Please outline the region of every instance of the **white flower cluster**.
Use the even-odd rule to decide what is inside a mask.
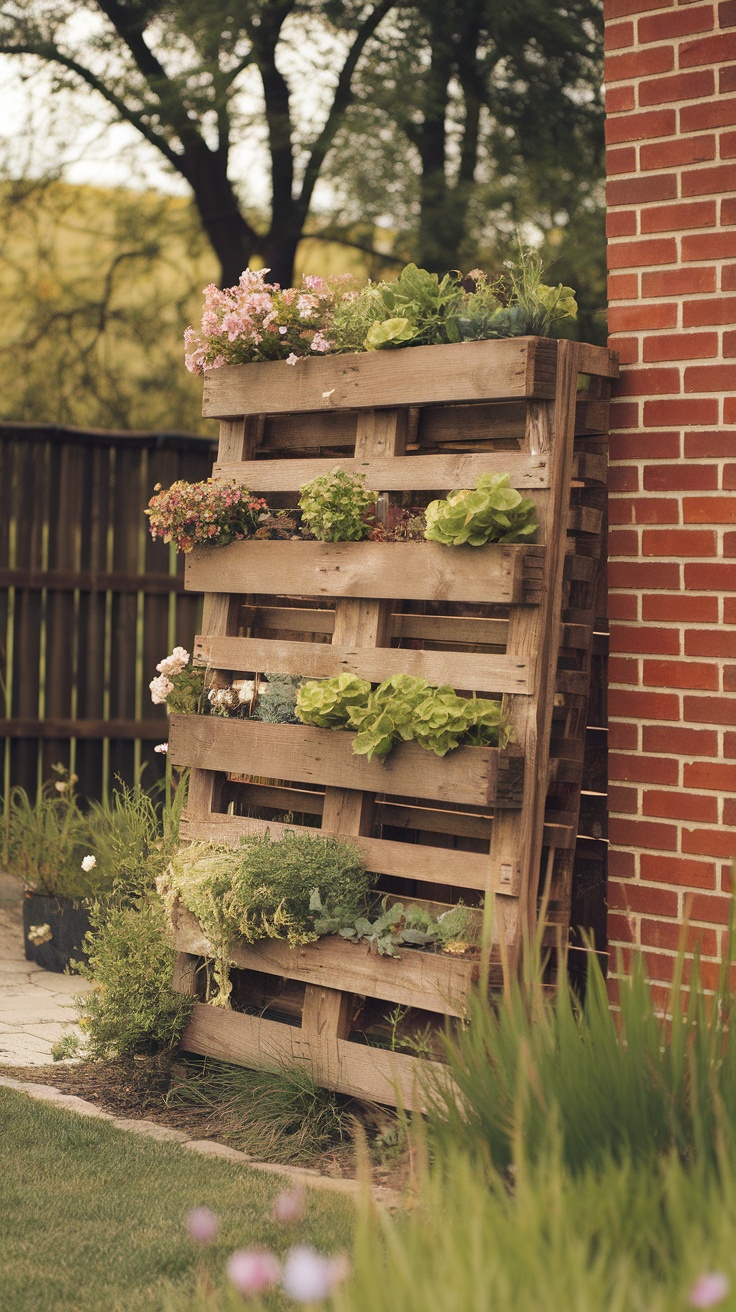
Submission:
[[[173,692],[175,686],[172,679],[184,670],[190,659],[190,653],[180,646],[176,646],[170,655],[160,661],[155,668],[160,672],[149,684],[153,704],[165,704],[169,695]]]
[[[84,872],[89,872],[97,866],[96,856],[89,854],[82,858],[81,867]]]

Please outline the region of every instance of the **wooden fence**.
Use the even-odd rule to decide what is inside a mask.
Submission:
[[[59,761],[78,774],[80,792],[89,798],[104,795],[117,775],[130,782],[144,764],[147,785],[162,775],[163,757],[152,750],[167,735],[165,708],[152,706],[148,689],[157,662],[177,643],[190,647],[199,622],[199,599],[183,592],[183,561],[161,542],[151,542],[143,512],[156,482],[167,486],[180,477],[193,482],[209,476],[215,447],[206,439],[175,433],[99,431],[0,423],[0,730],[5,741],[0,786],[3,796],[14,783],[33,791]]]

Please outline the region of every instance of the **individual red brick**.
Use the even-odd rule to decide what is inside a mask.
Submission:
[[[630,524],[633,520],[633,503],[619,496],[614,498],[609,498],[609,510],[608,512],[609,524]]]
[[[638,214],[637,210],[613,211],[608,210],[606,214],[605,230],[608,238],[634,236],[638,234]]]
[[[607,87],[615,82],[630,82],[653,75],[667,73],[674,68],[674,49],[670,43],[620,54],[608,54],[605,59],[604,77]],[[669,103],[674,100],[686,97],[667,97]],[[648,103],[664,103],[660,101]]]
[[[736,132],[731,132],[727,133],[722,133],[720,137],[720,155],[721,159],[728,159],[736,157]]]
[[[647,272],[642,273],[642,296],[647,297],[655,297],[701,293],[707,294],[716,291],[716,271],[714,267],[690,267],[672,270]]]
[[[636,524],[678,524],[680,520],[680,503],[663,497],[639,499],[632,503]]]
[[[679,465],[650,465],[644,469],[644,487],[648,490],[672,491],[677,490],[716,490],[718,482],[717,466],[687,464]],[[687,402],[679,402],[684,406]]]
[[[637,402],[629,402],[614,400],[611,404],[611,428],[616,429],[629,429],[639,427],[639,406]]]
[[[719,70],[719,91],[722,95],[726,95],[736,90],[736,67],[732,66],[722,67]]]
[[[710,358],[718,354],[718,334],[714,332],[694,332],[653,335],[644,340],[643,362],[658,362],[676,360],[686,360]]]
[[[691,925],[685,925],[674,921],[643,919],[641,923],[641,943],[645,946],[657,947],[676,952],[684,948],[690,952],[698,951],[705,956],[715,956],[718,951],[718,937],[715,930]],[[618,916],[619,920],[626,918]]]
[[[736,665],[723,665],[723,692],[736,692]]]
[[[625,331],[674,328],[677,323],[678,306],[674,303],[664,303],[643,305],[639,303],[632,306],[617,305],[609,307],[609,331],[613,334]]]
[[[671,758],[659,756],[645,756],[638,753],[609,753],[608,761],[609,769],[609,779],[627,782],[637,782],[679,785],[679,763]]]
[[[633,85],[622,85],[606,89],[605,100],[606,114],[611,114],[632,111],[635,107],[635,94]]]
[[[726,597],[723,604],[724,606],[724,623],[729,624],[736,623],[736,598],[730,598]]]
[[[608,557],[624,557],[639,554],[639,536],[636,530],[623,530],[615,529],[609,533],[608,542],[609,546]]]
[[[621,722],[614,722],[609,726],[608,745],[611,750],[636,751],[638,746],[638,737],[639,731],[637,725]]]
[[[632,654],[680,655],[680,634],[678,629],[647,625],[624,626],[619,624],[611,627],[610,648],[612,653]]]
[[[622,373],[617,390],[619,395],[630,396],[674,395],[680,391],[680,373],[677,368],[645,369],[629,368]]]
[[[607,919],[607,933],[609,938],[618,942],[637,943],[635,922],[627,916],[609,912]]]
[[[701,132],[706,130],[734,124],[736,120],[736,106],[726,100],[710,100],[699,103],[695,103],[683,106],[680,112],[680,129],[681,133],[694,132]]]
[[[610,620],[632,621],[638,619],[638,598],[634,595],[619,593],[609,594],[608,605],[608,616]]]
[[[683,502],[683,518],[685,523],[696,523],[723,524],[736,522],[736,499],[729,497],[684,497]]]
[[[669,200],[676,198],[678,194],[678,179],[676,173],[660,173],[653,176],[626,178],[615,178],[608,181],[606,188],[606,198],[608,206],[635,205],[650,202]]]
[[[721,201],[720,212],[720,221],[725,226],[733,226],[736,222],[736,199],[732,198],[728,198]]]
[[[642,144],[640,148],[640,168],[644,171],[678,168],[684,165],[707,162],[716,158],[716,138],[714,133],[669,140],[659,140],[650,144]]]
[[[692,921],[702,921],[712,924],[728,924],[732,906],[732,900],[730,896],[711,895],[693,892],[685,894],[685,903],[686,913]]]
[[[685,392],[690,393],[713,392],[723,392],[728,388],[734,386],[734,366],[729,364],[720,365],[693,366],[685,369]]]
[[[656,400],[646,401],[644,405],[644,426],[657,427],[678,424],[683,426],[698,425],[713,425],[719,421],[719,407],[717,399],[687,399],[679,398],[675,400]],[[689,486],[706,488],[713,485],[709,482],[702,483],[694,482],[679,482],[676,486],[685,488]]]
[[[613,656],[609,658],[608,667],[608,680],[610,685],[636,686],[640,683],[639,672],[639,660]]]
[[[704,697],[691,696],[685,695],[683,717],[687,722],[712,724],[717,726],[728,725],[736,725],[736,702],[733,698],[712,696]]]
[[[732,424],[736,423],[736,398],[727,395],[724,399],[724,406],[723,419],[725,424]]]
[[[723,468],[723,476],[722,485],[724,490],[732,490],[736,489],[736,464],[726,464]]]
[[[723,829],[712,830],[699,828],[693,830],[683,829],[681,835],[683,852],[729,859],[736,856],[736,831]]]
[[[680,436],[678,432],[672,431],[657,432],[652,430],[638,433],[620,433],[612,434],[610,442],[610,457],[612,461],[632,459],[678,459],[680,455]]]
[[[678,896],[676,892],[639,883],[611,881],[608,887],[608,905],[618,910],[628,910],[634,913],[668,916],[674,919],[678,914]],[[701,919],[707,919],[707,917],[697,917]]]
[[[650,110],[606,121],[606,142],[610,144],[618,144],[635,141],[648,141],[658,137],[675,136],[677,129],[677,114],[675,109],[669,107],[665,109]]]
[[[680,565],[672,563],[630,562],[611,562],[608,578],[609,588],[636,589],[649,591],[669,589],[679,591],[680,581]]]
[[[625,788],[614,785],[610,785],[608,789],[608,808],[609,814],[626,815],[638,815],[638,788]]]
[[[683,783],[685,788],[689,788],[733,793],[736,789],[736,765],[732,765],[718,762],[684,763]]]
[[[736,589],[736,564],[728,562],[716,562],[707,564],[703,562],[685,564],[684,569],[686,590],[696,590],[732,592]]]
[[[643,681],[644,685],[662,688],[677,688],[710,691],[719,691],[719,672],[718,665],[695,661],[666,661],[644,660]]]
[[[634,173],[637,167],[635,147],[627,147],[619,148],[607,147],[606,152],[606,171],[608,177],[618,174]]]
[[[674,237],[666,238],[650,238],[637,241],[610,245],[608,252],[609,269],[645,267],[657,265],[675,264],[677,260],[677,244]]]
[[[709,297],[701,299],[683,302],[683,327],[694,327],[719,324],[732,324],[736,316],[736,297]]]
[[[721,458],[729,456],[736,450],[736,432],[720,429],[712,431],[700,431],[685,434],[685,458]]]
[[[736,658],[736,633],[720,627],[716,629],[701,628],[695,629],[689,629],[685,631],[685,651],[687,655],[698,656],[707,656],[721,658]]]
[[[736,26],[736,0],[720,0],[718,7],[718,16],[719,26],[723,29],[734,26]]]
[[[722,345],[722,353],[725,358],[732,358],[736,357],[736,331],[723,332]]]
[[[718,599],[711,596],[699,596],[687,594],[680,594],[673,596],[654,593],[650,596],[646,595],[642,598],[642,620],[647,621],[661,621],[674,623],[683,622],[716,622],[719,617]]]
[[[613,274],[608,277],[607,291],[609,301],[633,299],[638,296],[639,283],[637,274]],[[687,290],[701,290],[701,288],[693,288]]]
[[[627,337],[617,336],[616,343],[616,348],[619,358],[620,364],[635,364],[639,363],[639,340],[635,337]]]
[[[663,205],[643,210],[641,216],[641,234],[657,232],[675,232],[683,230],[710,227],[714,227],[716,223],[716,202],[712,200],[698,202]]]
[[[682,69],[708,65],[719,65],[736,59],[736,34],[726,35],[720,33],[714,36],[705,37],[681,44],[679,48],[679,67]]]
[[[617,690],[612,690],[609,699],[609,711],[612,717],[673,721],[680,719],[680,698],[676,694]]]
[[[736,532],[731,531],[723,534],[723,549],[722,553],[725,558],[731,559],[736,557]]]
[[[714,24],[714,12],[712,4],[694,4],[685,9],[680,9],[674,12],[670,9],[665,13],[640,18],[638,26],[638,39],[641,44],[664,40],[673,40],[677,37],[692,35],[696,33],[712,31]]]
[[[642,880],[650,880],[658,883],[673,884],[686,887],[716,889],[716,875],[715,866],[710,862],[703,862],[671,856],[662,856],[642,853],[640,864]]]
[[[635,820],[613,817],[610,822],[609,835],[610,841],[617,845],[651,849],[658,851],[677,851],[678,827],[646,820]],[[668,879],[667,883],[675,883],[675,879]]]
[[[639,83],[638,94],[640,107],[659,105],[703,98],[713,95],[715,91],[715,78],[713,70],[709,69],[690,73],[682,73],[668,77],[657,77]]]
[[[732,191],[736,185],[736,164],[725,164],[707,168],[684,171],[681,176],[682,196],[711,195]]]
[[[736,264],[731,265],[724,265],[721,270],[721,291],[736,291]]]
[[[643,725],[642,735],[643,751],[648,752],[693,756],[713,756],[718,750],[718,736],[716,730],[695,729],[658,724],[658,725]]]
[[[675,557],[681,558],[692,557],[709,557],[716,554],[716,535],[713,531],[669,530],[645,530],[642,539],[642,556]]]
[[[618,23],[607,21],[605,25],[604,40],[604,46],[607,51],[629,47],[634,44],[634,25],[632,21],[626,21]]]
[[[736,255],[736,232],[695,232],[695,234],[686,234],[682,239],[682,258],[687,261],[694,260],[729,260]],[[702,323],[712,323],[713,319],[705,319]],[[659,260],[660,264],[665,264],[665,260]],[[715,320],[717,324],[721,320]]]

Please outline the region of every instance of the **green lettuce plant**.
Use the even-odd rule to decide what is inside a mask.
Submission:
[[[352,706],[363,706],[372,688],[368,681],[349,674],[342,674],[333,678],[317,681],[307,681],[298,690],[295,713],[302,723],[318,727],[335,729],[346,727]]]
[[[388,906],[388,899],[383,897],[378,914],[358,916],[352,923],[346,924],[334,917],[324,917],[316,922],[316,927],[321,934],[336,933],[350,941],[366,941],[378,954],[398,957],[400,946],[419,947],[434,947],[459,953],[476,944],[477,935],[475,930],[478,920],[467,906],[459,904],[438,917],[425,908],[418,906],[405,907],[400,901]]]
[[[451,546],[465,545],[482,546],[490,542],[508,542],[529,541],[537,531],[538,525],[534,503],[510,486],[509,474],[495,475],[479,475],[477,489],[452,491],[446,499],[432,501],[427,508],[425,538]]]
[[[462,301],[463,294],[458,273],[446,274],[442,279],[412,263],[406,266],[396,281],[381,283],[377,288],[385,318],[376,320],[369,329],[364,342],[364,349],[373,350],[408,345],[425,345],[446,342],[458,342],[460,338],[457,311]]]
[[[317,539],[327,542],[359,541],[365,538],[370,531],[372,517],[368,513],[369,507],[375,502],[377,493],[366,488],[364,474],[348,474],[338,466],[328,474],[317,476],[301,488],[299,505],[302,512],[303,520]]]

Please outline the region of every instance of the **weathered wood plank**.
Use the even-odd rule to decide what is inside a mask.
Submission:
[[[202,635],[195,638],[194,655],[196,663],[223,670],[289,673],[313,678],[332,677],[345,672],[379,683],[399,672],[425,679],[436,685],[450,684],[457,689],[490,693],[518,692],[529,693],[532,689],[534,674],[534,659],[470,653],[419,651],[410,649],[342,647],[332,644],[241,638],[212,638]]]
[[[428,640],[438,643],[503,646],[507,640],[508,620],[483,617],[448,617],[433,615],[417,615],[394,612],[391,617],[391,634],[394,639]],[[266,630],[328,634],[333,633],[335,612],[331,610],[319,610],[308,608],[266,606],[253,607],[246,622],[254,625],[262,635]]]
[[[431,542],[388,543],[374,542],[260,541],[248,540],[221,547],[197,547],[186,559],[185,589],[200,592],[274,594],[392,599],[461,601],[503,604],[523,602],[524,557],[541,554],[542,547],[494,544],[480,548],[466,546],[454,548]]]
[[[378,398],[385,407],[517,398],[526,396],[547,397],[553,396],[557,343],[548,339],[518,338],[489,342],[468,342],[455,345],[420,347],[399,351],[381,351],[300,360],[293,367],[283,361],[222,367],[205,371],[203,416],[213,418],[307,412],[374,407]]]
[[[419,1076],[427,1066],[417,1058],[339,1039],[333,1044],[325,1045],[299,1028],[197,1003],[182,1040],[184,1050],[259,1069],[280,1070],[287,1064],[299,1065],[310,1071],[316,1083],[352,1096],[395,1106],[399,1101],[406,1110],[423,1111],[425,1106]]]
[[[470,990],[478,978],[478,963],[473,960],[413,949],[402,949],[399,958],[382,957],[371,952],[367,944],[351,944],[338,935],[330,935],[311,943],[292,948],[285,941],[265,940],[252,944],[240,943],[232,946],[230,961],[235,968],[295,979],[322,988],[335,989],[454,1016],[464,1015]],[[176,904],[172,914],[174,945],[178,951],[209,958],[217,954],[191,912]]]
[[[617,379],[619,375],[619,357],[617,352],[609,350],[604,347],[586,343],[577,343],[579,372],[596,376]]]
[[[498,748],[462,746],[442,759],[412,743],[399,743],[384,763],[352,754],[352,733],[291,725],[272,725],[205,716],[175,715],[170,718],[169,757],[175,765],[190,765],[210,771],[225,771],[361,790],[487,806],[493,803],[502,773],[499,769],[500,752]],[[508,749],[503,755],[505,764],[517,763],[521,759]],[[507,804],[515,805],[511,796]]]
[[[513,486],[522,489],[547,487],[547,462],[545,457],[530,457],[526,452],[482,452],[484,453],[412,455],[400,460],[393,457],[302,459],[298,458],[215,464],[213,474],[216,480],[233,480],[258,493],[296,492],[311,479],[329,473],[337,467],[350,474],[365,474],[367,487],[376,491],[441,491],[476,486],[479,475],[509,473]]]

